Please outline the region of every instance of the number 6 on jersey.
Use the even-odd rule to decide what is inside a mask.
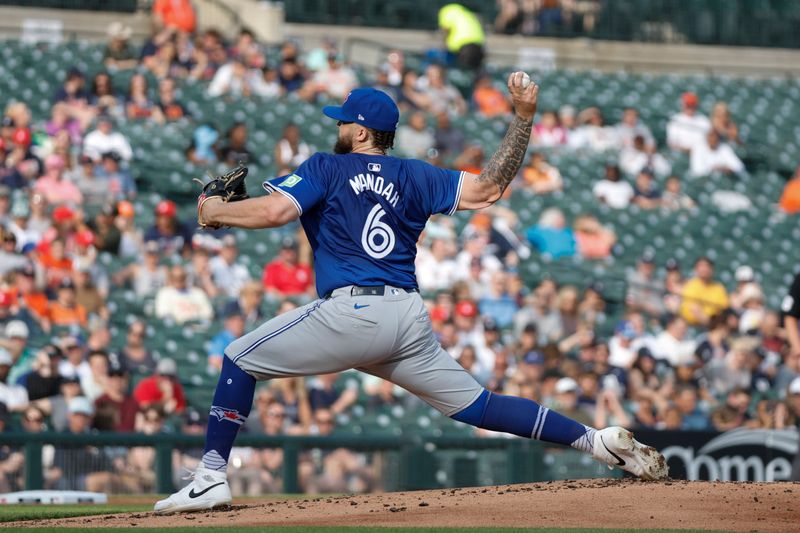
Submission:
[[[380,204],[376,204],[368,214],[362,233],[362,246],[368,255],[376,259],[381,259],[387,256],[393,249],[395,245],[395,236],[391,227],[380,220],[386,213]]]

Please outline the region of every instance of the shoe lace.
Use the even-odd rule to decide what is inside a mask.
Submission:
[[[181,477],[182,480],[194,480],[196,476],[196,472],[195,470],[191,470],[187,467],[183,467],[182,470],[183,470],[183,474]]]

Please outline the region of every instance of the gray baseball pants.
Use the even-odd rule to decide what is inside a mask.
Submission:
[[[258,380],[330,373],[354,368],[392,382],[411,392],[447,416],[458,413],[477,399],[483,390],[480,384],[441,347],[434,336],[427,309],[418,293],[386,286],[384,295],[351,296],[352,285],[334,290],[329,298],[321,299],[274,318],[233,342],[226,348],[226,355],[240,368]]]

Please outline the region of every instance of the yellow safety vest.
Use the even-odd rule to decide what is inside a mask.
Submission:
[[[485,37],[484,31],[478,18],[475,14],[463,6],[458,4],[448,4],[440,9],[438,16],[439,27],[449,31],[446,41],[447,48],[450,52],[457,53],[464,45],[471,44],[483,44]]]

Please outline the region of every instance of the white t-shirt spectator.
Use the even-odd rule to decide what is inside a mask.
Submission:
[[[650,167],[655,174],[661,176],[668,175],[671,171],[671,165],[661,154],[657,153],[649,154],[643,151],[640,151],[633,148],[625,148],[620,152],[619,166],[622,171],[630,175],[635,176],[646,167]]]
[[[238,298],[241,289],[251,278],[248,270],[244,265],[236,263],[232,264],[228,264],[221,256],[215,256],[209,262],[209,267],[215,285],[221,289],[227,295],[232,298]]]
[[[651,344],[651,349],[655,358],[665,360],[674,367],[684,364],[688,364],[694,362],[695,358],[694,354],[696,346],[694,341],[690,340],[680,340],[675,338],[667,331],[662,331]]]
[[[218,69],[208,87],[207,92],[210,97],[218,97],[227,94],[238,96],[243,94],[246,88],[253,92],[258,93],[258,88],[263,84],[261,72],[255,69],[247,69],[242,76],[235,76],[237,65],[233,63],[227,63]]]
[[[397,133],[396,147],[402,156],[413,158],[422,159],[426,158],[429,150],[434,147],[435,143],[434,137],[430,130],[426,129],[420,131],[415,129],[408,125],[403,125],[398,128]]]
[[[160,289],[156,295],[155,306],[155,313],[157,318],[171,318],[177,323],[181,324],[188,321],[210,321],[213,317],[213,309],[207,296],[201,289],[193,287],[180,291],[173,287],[168,286]]]
[[[101,159],[102,154],[114,151],[119,154],[123,161],[129,161],[133,155],[132,149],[128,141],[124,135],[116,131],[106,134],[98,130],[94,130],[85,136],[83,149],[84,153],[97,162]]]
[[[417,280],[422,291],[436,291],[451,288],[457,279],[457,266],[454,260],[447,258],[440,261],[436,259],[429,249],[419,246],[416,261]]]
[[[673,116],[667,124],[667,143],[671,148],[689,151],[693,150],[697,146],[705,144],[705,137],[711,128],[711,124],[709,120],[706,116],[700,114],[688,115],[682,112]]]
[[[734,173],[739,173],[744,171],[744,164],[738,157],[733,150],[728,144],[720,142],[715,149],[711,149],[705,139],[692,150],[690,160],[690,171],[693,176],[707,176],[716,170],[721,169],[727,169]]]
[[[604,200],[606,204],[615,209],[623,209],[627,207],[634,195],[633,187],[626,181],[621,179],[616,182],[604,179],[595,184],[593,188],[594,195],[599,199]]]

